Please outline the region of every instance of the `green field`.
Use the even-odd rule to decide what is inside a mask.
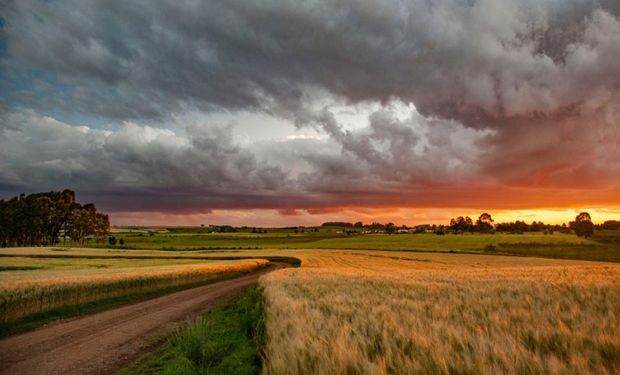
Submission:
[[[336,228],[322,229],[318,232],[296,233],[292,230],[279,229],[260,234],[244,232],[232,233],[209,233],[203,228],[173,228],[150,233],[136,232],[114,233],[117,239],[123,239],[124,245],[115,248],[132,249],[171,250],[240,251],[252,249],[333,249],[466,252],[479,252],[493,254],[503,254],[620,262],[620,231],[598,231],[592,239],[584,239],[571,234],[556,233],[550,236],[540,233],[510,234],[454,234],[438,235],[429,233],[419,234],[346,234]],[[109,248],[109,244],[90,242],[89,247]]]

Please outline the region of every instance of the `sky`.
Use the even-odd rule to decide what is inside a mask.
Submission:
[[[260,226],[311,225],[337,220],[394,222],[398,224],[447,223],[452,216],[490,212],[498,220],[540,220],[553,223],[569,222],[579,211],[589,210],[595,222],[620,218],[620,2],[616,0],[470,0],[346,1],[299,0],[159,1],[74,0],[60,1],[0,1],[0,199],[19,194],[71,188],[81,202],[94,202],[117,225],[178,225],[221,224]]]

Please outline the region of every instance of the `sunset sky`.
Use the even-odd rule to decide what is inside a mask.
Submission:
[[[94,201],[115,225],[312,225],[331,220],[394,222],[398,224],[447,223],[452,216],[491,212],[497,221],[521,219],[559,223],[571,221],[579,211],[589,210],[595,222],[620,218],[620,0],[566,0],[250,1],[52,1],[8,0],[0,4],[0,198],[40,191],[74,189],[80,202]]]

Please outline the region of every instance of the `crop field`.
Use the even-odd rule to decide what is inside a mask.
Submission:
[[[336,249],[369,250],[458,252],[508,254],[513,255],[620,262],[620,231],[598,231],[592,239],[579,238],[573,234],[556,233],[549,235],[541,233],[507,234],[503,233],[493,234],[466,234],[458,235],[448,234],[440,236],[431,233],[415,234],[369,234],[363,235],[359,233],[348,235],[337,229],[322,229],[318,232],[297,233],[293,230],[281,230],[265,233],[210,233],[203,228],[174,228],[176,229],[154,231],[149,234],[135,231],[114,233],[116,237],[124,240],[124,245],[112,248],[156,250],[242,251],[256,249]],[[87,246],[98,248],[109,248],[109,244],[90,241]]]
[[[190,259],[152,259],[108,258],[96,259],[76,257],[70,258],[42,258],[22,256],[11,257],[4,253],[0,260],[0,267],[6,271],[0,272],[0,316],[3,322],[10,322],[32,314],[44,312],[67,305],[77,305],[129,294],[143,293],[157,290],[212,281],[257,269],[268,262],[262,259],[246,260],[224,260],[218,261]]]
[[[389,252],[344,253],[305,255],[303,268],[278,271],[263,277],[261,281],[265,294],[267,338],[264,372],[272,374],[327,373],[346,373],[497,374],[561,373],[572,374],[617,374],[620,368],[620,264],[461,254],[416,254],[389,256]]]
[[[475,249],[489,241],[538,241],[539,247],[561,245],[577,249],[595,242],[567,235],[487,235],[440,236],[439,235],[377,235],[324,239],[320,241],[357,241],[358,248],[297,248],[181,250],[57,247],[14,248],[0,249],[2,318],[9,320],[69,303],[77,304],[127,293],[191,284],[259,268],[269,256],[294,257],[301,260],[301,267],[275,271],[261,278],[266,329],[262,372],[269,374],[329,373],[514,374],[544,373],[553,374],[616,374],[620,369],[620,264],[613,263],[507,255]],[[425,241],[438,240],[437,249],[453,247],[454,251],[397,249],[396,242],[409,240],[422,247]],[[393,242],[382,249],[364,249],[376,245],[382,236]],[[615,235],[606,239],[610,249],[617,249]],[[233,260],[229,257],[245,257],[254,259]]]
[[[84,272],[91,272],[94,270],[114,270],[120,268],[152,267],[159,266],[164,266],[180,264],[186,264],[203,263],[207,261],[196,259],[159,259],[147,258],[143,259],[121,258],[96,259],[90,258],[44,258],[22,257],[17,256],[15,257],[5,257],[0,260],[0,271],[36,270],[40,270],[36,275],[41,275],[48,271],[55,270],[84,270]]]

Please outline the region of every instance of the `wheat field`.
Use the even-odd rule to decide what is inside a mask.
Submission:
[[[265,296],[267,337],[263,372],[270,374],[578,374],[618,374],[620,369],[620,266],[613,264],[486,256],[451,255],[398,258],[369,253],[306,255],[302,268],[275,272],[261,278]]]
[[[135,293],[142,293],[162,289],[210,281],[254,270],[267,264],[267,260],[259,259],[246,260],[216,261],[202,263],[159,266],[124,267],[105,269],[84,269],[20,271],[5,271],[0,274],[0,321],[9,322],[36,313],[43,312],[67,305],[75,305]],[[80,263],[82,260],[78,258],[73,261]]]

